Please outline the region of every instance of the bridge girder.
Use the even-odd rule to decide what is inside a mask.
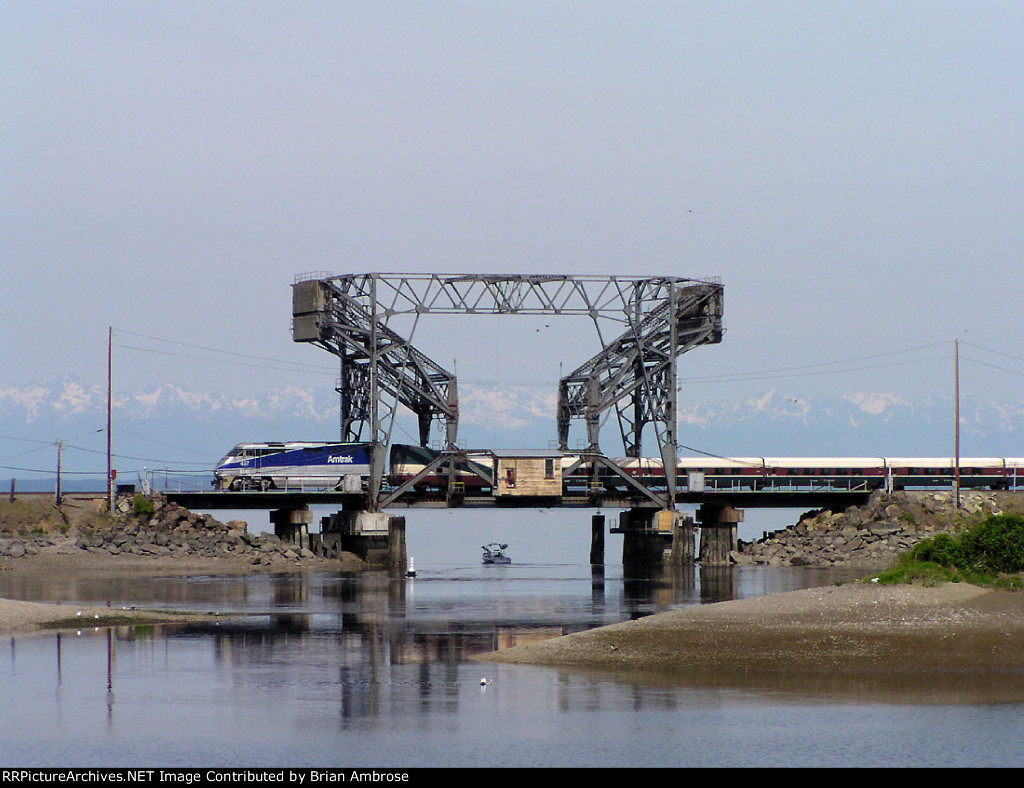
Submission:
[[[453,450],[457,444],[458,400],[456,376],[413,346],[388,325],[398,315],[413,317],[413,333],[421,314],[501,314],[586,316],[593,320],[604,348],[559,383],[558,432],[560,447],[566,449],[571,419],[586,419],[589,451],[597,454],[600,416],[614,406],[627,455],[639,456],[643,426],[654,423],[665,467],[676,467],[676,357],[697,346],[722,341],[723,289],[718,281],[664,277],[483,274],[397,274],[363,273],[339,276],[300,275],[293,286],[293,340],[318,345],[339,357],[341,366],[342,439],[359,440],[364,434],[376,447],[371,475],[371,506],[376,503],[383,474],[384,452],[399,403],[418,416],[421,442],[426,445],[432,420],[444,421],[446,450]],[[602,336],[602,324],[609,322],[620,326],[617,338],[606,344]],[[666,506],[674,500],[675,480],[670,478]]]

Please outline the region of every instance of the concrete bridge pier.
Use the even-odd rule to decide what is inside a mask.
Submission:
[[[310,549],[309,525],[312,521],[312,513],[307,507],[295,509],[278,509],[270,511],[270,520],[274,527],[274,533],[282,541],[293,545],[300,549]]]
[[[397,569],[406,569],[408,564],[405,530],[406,524],[404,516],[395,516],[380,512],[370,512],[358,510],[343,510],[321,520],[322,539],[321,550],[326,557],[338,557],[342,551],[351,552],[371,565]]]
[[[735,509],[727,504],[703,504],[698,511],[698,517],[700,524],[700,544],[699,561],[706,566],[726,566],[730,564],[729,553],[737,548],[737,524],[743,521],[743,511]]]
[[[631,509],[620,513],[618,532],[624,533],[623,550],[623,565],[661,567],[669,564],[678,565],[693,560],[693,534],[692,521],[673,510]],[[687,532],[689,536],[689,548],[687,548]]]

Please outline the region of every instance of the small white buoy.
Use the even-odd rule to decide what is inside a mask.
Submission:
[[[485,686],[492,682],[491,681],[491,680],[485,677],[481,678],[480,682],[481,686]]]
[[[414,568],[414,559],[410,556],[408,567],[406,574],[407,577],[416,577],[416,572]]]

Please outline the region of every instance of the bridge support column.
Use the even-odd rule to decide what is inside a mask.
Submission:
[[[405,517],[389,515],[381,512],[351,511],[344,510],[322,519],[322,553],[328,557],[338,557],[342,551],[353,553],[371,565],[389,568],[407,568],[407,557],[405,533]]]
[[[695,536],[696,530],[693,518],[680,516],[677,515],[673,524],[671,549],[668,562],[672,566],[681,566],[694,564],[695,558]]]
[[[270,514],[270,520],[274,527],[274,533],[283,542],[287,542],[301,549],[309,549],[310,545],[308,525],[312,522],[312,512],[306,507],[298,509],[282,509],[272,510]]]
[[[737,523],[743,521],[743,511],[724,504],[704,504],[699,508],[698,517],[700,524],[700,546],[699,561],[706,566],[725,566],[730,564],[730,552],[737,548]]]
[[[633,566],[664,567],[667,557],[671,560],[675,526],[681,515],[673,510],[631,509],[620,513],[618,532],[624,533],[623,550],[623,564]]]
[[[597,513],[592,516],[591,529],[592,531],[591,538],[590,561],[591,565],[604,565],[604,561],[605,541],[604,537],[605,521],[605,514]]]

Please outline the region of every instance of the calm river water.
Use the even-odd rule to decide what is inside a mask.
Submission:
[[[749,568],[711,571],[697,568],[648,578],[625,574],[611,539],[603,573],[588,566],[589,517],[531,512],[500,516],[425,512],[409,519],[409,552],[415,558],[417,578],[318,573],[302,576],[108,578],[96,575],[36,578],[0,577],[0,596],[45,601],[67,600],[247,614],[212,625],[83,631],[12,639],[1,658],[0,766],[432,767],[1024,766],[1024,704],[935,704],[813,688],[685,688],[644,676],[613,677],[470,661],[468,655],[528,639],[563,634],[676,607],[832,583],[857,576],[820,570]],[[511,566],[483,566],[479,546],[495,539],[510,543]]]

